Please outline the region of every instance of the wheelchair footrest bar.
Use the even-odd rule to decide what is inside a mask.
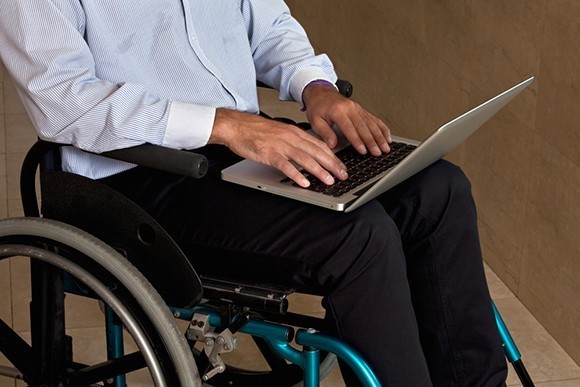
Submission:
[[[302,329],[298,329],[296,337],[296,342],[300,345],[313,347],[318,349],[336,354],[342,360],[350,367],[364,386],[371,387],[379,387],[380,384],[374,373],[368,364],[364,360],[358,352],[344,343],[333,337]]]
[[[311,384],[305,384],[305,387],[319,386],[319,374],[315,383],[313,379],[316,372],[311,365],[313,361],[319,362],[318,349],[334,354],[346,363],[354,372],[364,387],[380,387],[380,383],[370,367],[357,351],[334,337],[322,334],[312,330],[299,329],[296,335],[296,343],[304,347],[304,351],[300,351],[289,344],[294,338],[294,328],[257,320],[250,320],[240,328],[240,332],[264,338],[279,355],[292,363],[302,367],[305,371],[305,381],[310,380]],[[191,309],[171,308],[176,317],[184,319],[191,319],[194,313],[206,314],[210,325],[216,327],[221,326],[221,318],[218,312],[211,309],[202,307],[198,307]],[[318,370],[319,363],[315,368]]]

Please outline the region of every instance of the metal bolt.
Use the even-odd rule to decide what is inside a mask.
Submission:
[[[201,328],[204,326],[204,322],[203,321],[199,321],[198,323],[197,321],[197,325],[200,329]]]

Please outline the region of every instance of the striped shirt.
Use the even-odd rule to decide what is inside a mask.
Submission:
[[[211,133],[216,108],[227,108],[256,113],[258,109],[256,79],[280,90],[280,99],[301,101],[302,89],[312,80],[321,79],[333,82],[337,79],[327,55],[315,55],[305,33],[281,0],[0,0],[0,55],[41,138],[97,153],[149,143],[180,149],[194,149],[205,145]],[[101,178],[129,169],[133,165],[67,148],[63,153],[63,169],[93,178]]]

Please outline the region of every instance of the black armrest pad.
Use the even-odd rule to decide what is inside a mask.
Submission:
[[[208,169],[208,162],[205,156],[188,151],[173,149],[150,144],[144,144],[139,146],[101,153],[100,155],[118,160],[124,161],[139,165],[194,178],[200,178],[204,176]]]
[[[340,93],[349,99],[352,95],[353,91],[353,86],[349,81],[340,79],[336,81],[336,85]]]

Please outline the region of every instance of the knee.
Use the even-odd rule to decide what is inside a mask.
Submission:
[[[406,216],[412,214],[437,222],[447,213],[460,214],[464,212],[474,214],[474,205],[471,190],[471,184],[461,169],[457,166],[449,162],[441,160],[420,172],[397,187],[392,193],[388,193],[382,202],[392,215],[398,219],[402,213]]]
[[[350,214],[352,219],[350,220],[351,228],[351,234],[354,239],[353,243],[358,246],[372,246],[376,249],[382,248],[383,244],[390,244],[392,240],[400,239],[399,230],[395,222],[381,206],[376,202],[371,202]]]
[[[468,179],[460,167],[442,159],[425,170],[426,178],[425,183],[429,186],[429,195],[436,195],[444,199],[471,197],[471,185]]]
[[[343,253],[347,250],[347,254],[340,254],[344,257],[350,257],[350,261],[348,265],[354,267],[370,267],[387,264],[387,260],[394,259],[402,255],[401,238],[398,227],[393,220],[378,203],[372,202],[367,205],[362,207],[358,210],[353,212],[355,215],[351,221],[347,237],[341,239]]]
[[[420,195],[419,210],[422,214],[439,224],[446,219],[454,223],[461,222],[466,225],[476,222],[476,210],[474,201],[471,190],[471,184],[461,168],[447,161],[439,161],[432,166],[427,172]]]

